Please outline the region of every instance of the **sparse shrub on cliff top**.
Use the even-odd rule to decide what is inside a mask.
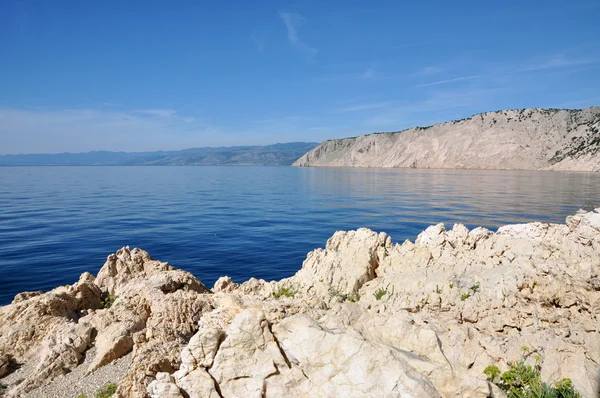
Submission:
[[[541,357],[536,355],[534,366],[525,363],[525,357],[518,361],[511,364],[510,369],[502,374],[497,366],[491,365],[485,368],[483,372],[489,381],[496,384],[507,394],[508,398],[580,398],[581,394],[574,389],[571,379],[565,378],[556,382],[553,386],[541,381],[540,370]],[[530,350],[524,351],[526,354]]]

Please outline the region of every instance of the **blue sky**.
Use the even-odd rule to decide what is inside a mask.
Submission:
[[[466,117],[479,112],[510,108],[539,107],[578,108],[600,105],[600,6],[598,0],[546,1],[362,1],[342,0],[285,2],[281,1],[26,1],[0,0],[0,153],[45,153],[108,150],[138,151],[226,145],[266,144],[295,141],[318,141],[379,131],[391,131]]]

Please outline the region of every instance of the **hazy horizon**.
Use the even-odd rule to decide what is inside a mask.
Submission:
[[[75,2],[36,2],[29,0],[8,0],[0,3],[0,50],[5,56],[0,64],[0,154],[52,154],[97,151],[151,152],[160,150],[169,151],[200,147],[261,146],[279,142],[316,142],[383,131],[395,131],[460,119],[491,110],[533,108],[583,108],[600,105],[600,24],[600,2],[579,0],[567,4],[559,0],[491,3],[468,0],[448,3],[440,0],[399,2],[383,1],[372,5],[357,1],[305,2],[229,2],[206,5],[194,3]]]

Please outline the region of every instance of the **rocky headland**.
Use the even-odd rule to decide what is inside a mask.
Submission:
[[[521,170],[549,170],[600,171],[600,107],[591,107],[581,110],[539,109],[508,110],[478,114],[469,118],[425,127],[415,127],[401,132],[377,133],[351,138],[325,141],[294,162],[293,166],[314,167],[318,166],[337,167],[377,167]]]
[[[491,364],[503,371],[518,360],[537,364],[541,377],[547,384],[568,377],[583,397],[598,397],[600,386],[600,209],[568,216],[565,224],[530,223],[504,226],[493,232],[482,227],[469,230],[460,223],[447,230],[443,223],[429,227],[413,242],[393,243],[389,236],[366,229],[335,233],[323,248],[310,252],[299,271],[292,278],[270,282],[253,279],[239,285],[224,276],[209,290],[193,275],[156,260],[143,250],[124,248],[109,256],[96,277],[84,272],[74,285],[60,286],[49,292],[26,292],[17,295],[12,303],[0,308],[0,393],[8,397],[78,397],[115,382],[118,397],[504,397],[504,391],[486,379],[483,371]]]

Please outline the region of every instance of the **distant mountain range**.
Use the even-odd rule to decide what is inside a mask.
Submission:
[[[126,152],[94,151],[82,153],[36,154],[0,155],[0,166],[147,166],[160,165],[181,166],[204,165],[290,165],[307,152],[316,147],[319,143],[294,142],[262,146],[207,147],[187,149],[176,151],[137,152]]]

